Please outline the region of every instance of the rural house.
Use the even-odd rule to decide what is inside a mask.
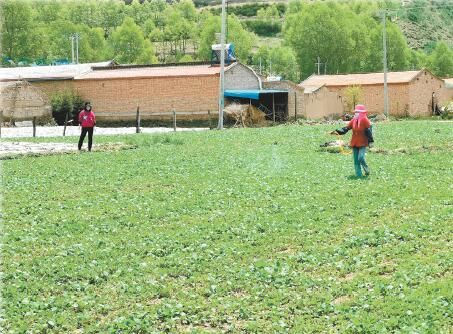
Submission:
[[[304,87],[304,102],[303,106],[307,119],[311,119],[332,118],[342,116],[344,108],[342,99],[337,93],[329,91],[324,84],[321,86],[308,86]]]
[[[269,81],[263,80],[263,88],[266,89],[280,90],[287,93],[283,95],[287,95],[287,120],[295,120],[299,117],[303,117],[307,118],[306,110],[304,107],[304,89],[292,82],[287,80]]]
[[[99,120],[133,120],[139,107],[141,119],[158,119],[167,118],[174,111],[185,119],[206,119],[209,114],[218,115],[218,105],[220,68],[217,64],[201,63],[139,65],[118,65],[112,61],[103,63],[72,65],[33,67],[4,69],[0,69],[0,81],[16,80],[20,78],[27,81],[47,95],[50,99],[53,94],[66,90],[76,91],[83,99],[92,103]],[[279,121],[288,118],[288,89],[263,89],[261,80],[252,69],[238,62],[235,62],[225,67],[225,103],[237,102],[245,104],[253,104],[266,110],[270,119],[273,113]]]
[[[447,93],[444,82],[427,70],[418,70],[420,71],[388,72],[389,113],[392,115],[407,116],[426,116],[431,115],[433,92],[440,104],[445,103],[447,99]],[[370,113],[382,113],[384,109],[383,73],[368,73],[366,74],[326,75],[312,75],[300,84],[301,87],[318,87],[325,86],[329,91],[337,94],[342,99],[344,107],[344,112],[351,112],[346,108],[345,93],[346,89],[351,86],[360,86],[362,93],[361,103],[365,104]]]
[[[74,77],[74,89],[85,99],[91,101],[100,119],[124,120],[135,117],[135,110],[139,107],[144,119],[149,118],[162,117],[175,111],[190,119],[205,119],[209,113],[218,114],[218,102],[220,67],[209,63],[193,63],[189,64],[121,66],[113,66],[109,68],[95,68],[91,72]],[[231,89],[260,89],[261,83],[259,79],[251,69],[240,63],[234,63],[225,67],[225,87]]]

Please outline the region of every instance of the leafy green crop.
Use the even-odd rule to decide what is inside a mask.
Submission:
[[[3,161],[3,235],[2,274],[6,333],[81,333],[196,333],[448,333],[451,329],[452,271],[451,235],[452,229],[452,124],[447,122],[403,121],[377,124],[374,131],[376,148],[366,156],[373,175],[366,179],[354,179],[351,156],[321,152],[318,145],[332,138],[325,134],[336,126],[285,126],[262,129],[242,129],[158,135],[98,136],[96,142],[122,142],[139,147],[132,150],[32,157]]]

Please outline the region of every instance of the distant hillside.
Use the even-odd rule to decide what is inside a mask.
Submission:
[[[273,0],[269,1],[257,0],[227,0],[228,4],[231,5],[251,4],[251,3],[255,4],[256,3],[266,4],[271,3],[288,3],[288,0]],[[216,6],[221,5],[222,1],[223,0],[195,0],[193,1],[196,7],[203,7]]]
[[[417,49],[423,48],[427,51],[431,50],[436,41],[443,40],[453,47],[453,1],[444,1],[432,2],[431,6],[428,4],[432,1],[417,1],[417,3],[426,3],[425,7],[412,10],[402,7],[400,13],[400,17],[393,17],[407,39],[409,47]]]
[[[392,20],[397,23],[407,40],[409,47],[415,49],[423,49],[430,52],[437,41],[443,40],[453,47],[453,1],[449,0],[406,0],[396,2],[392,16]],[[228,0],[229,12],[239,17],[250,30],[251,26],[248,22],[256,19],[256,14],[259,9],[268,7],[274,3],[277,3],[283,20],[287,5],[288,0],[274,0],[270,1],[250,0]],[[220,8],[221,0],[194,0],[195,5],[200,8],[208,9],[217,14],[220,12]],[[281,38],[281,34],[277,33],[264,35],[255,30],[254,32],[260,35],[259,41],[266,40],[270,37],[277,39]]]

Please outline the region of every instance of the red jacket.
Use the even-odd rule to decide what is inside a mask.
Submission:
[[[79,114],[79,125],[80,123],[82,127],[94,127],[96,123],[96,119],[95,114],[91,111],[82,110]]]
[[[360,120],[356,119],[353,119],[348,123],[347,128],[352,129],[353,132],[350,144],[351,147],[364,147],[368,146],[369,142],[367,137],[365,133],[366,129],[370,128],[371,124],[368,118],[365,118]]]

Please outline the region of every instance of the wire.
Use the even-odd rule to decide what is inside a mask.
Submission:
[[[428,9],[447,8],[453,8],[453,5],[440,5],[436,6],[428,5],[427,6],[409,7],[411,6],[406,7],[402,7],[397,9],[385,8],[379,11],[389,11],[393,12],[398,11],[407,11],[415,9]]]

